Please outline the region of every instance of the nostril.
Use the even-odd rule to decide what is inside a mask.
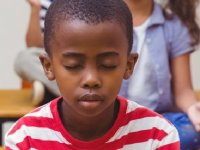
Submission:
[[[91,89],[95,89],[100,87],[100,84],[96,83],[94,84],[92,83],[88,84],[89,83],[85,84],[84,83],[83,88]]]
[[[87,69],[85,72],[81,81],[81,84],[83,88],[92,89],[101,87],[101,80],[99,76],[98,71],[92,68],[93,69]]]

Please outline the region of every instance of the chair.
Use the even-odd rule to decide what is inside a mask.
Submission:
[[[20,88],[25,89],[31,89],[32,87],[32,83],[26,80],[22,80],[22,87]]]

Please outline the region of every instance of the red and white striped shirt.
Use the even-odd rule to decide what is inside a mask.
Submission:
[[[16,150],[18,149],[23,150],[91,150],[157,150],[180,150],[179,145],[180,146],[178,134],[174,126],[161,116],[154,112],[153,112],[146,108],[139,105],[132,101],[128,101],[121,97],[117,97],[120,103],[120,107],[117,118],[114,124],[110,130],[103,136],[95,140],[89,142],[81,141],[72,137],[69,133],[64,127],[61,120],[57,109],[58,101],[62,99],[60,97],[45,105],[38,108],[34,111],[26,115],[17,121],[9,131],[6,136],[5,142],[7,150],[13,149]]]

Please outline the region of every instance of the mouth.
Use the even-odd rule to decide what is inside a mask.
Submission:
[[[78,99],[79,103],[82,103],[80,104],[86,107],[92,107],[90,108],[96,107],[101,104],[104,100],[104,97],[97,94],[87,94],[83,95]]]
[[[90,102],[97,101],[103,101],[104,99],[104,97],[97,94],[86,94],[84,95],[83,95],[77,100],[82,101],[86,101]]]

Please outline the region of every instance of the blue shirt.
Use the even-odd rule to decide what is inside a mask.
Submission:
[[[151,71],[151,75],[156,79],[156,85],[152,86],[155,95],[159,95],[157,97],[152,99],[148,96],[140,98],[147,91],[143,90],[138,90],[143,92],[136,92],[134,96],[140,99],[131,99],[128,94],[128,90],[129,84],[131,79],[127,80],[124,80],[120,91],[120,95],[127,97],[127,98],[147,107],[158,112],[163,112],[168,111],[172,108],[173,104],[173,95],[171,85],[170,60],[176,57],[192,51],[194,49],[191,45],[191,38],[189,34],[188,30],[185,25],[183,25],[177,16],[174,16],[170,19],[166,19],[163,14],[162,8],[156,3],[154,3],[154,8],[146,31],[146,35],[145,40],[148,47],[148,54],[151,60],[155,72]],[[136,52],[137,48],[137,39],[138,38],[134,37],[132,52]],[[147,84],[152,82],[145,82]],[[134,71],[133,74],[131,78],[134,76]],[[152,79],[149,77],[149,81]],[[144,75],[141,75],[141,79],[142,77]]]

